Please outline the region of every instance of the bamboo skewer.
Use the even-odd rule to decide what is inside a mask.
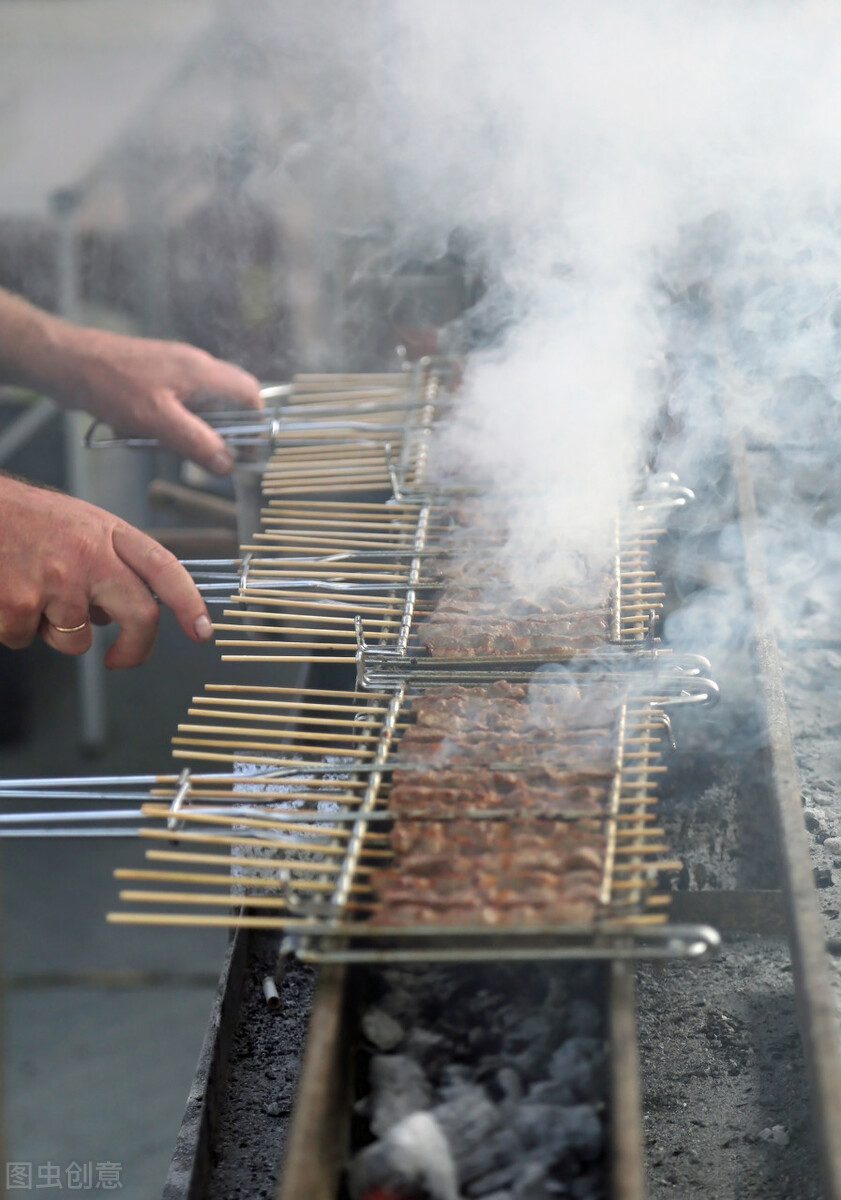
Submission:
[[[255,648],[261,646],[290,650],[298,648],[303,649],[332,650],[345,650],[350,645],[356,646],[355,634],[348,632],[343,641],[300,641],[291,639],[280,641],[276,638],[263,640],[255,639],[228,639],[216,638],[217,644],[221,646],[241,646]],[[336,638],[343,636],[341,631],[329,631],[329,636]],[[279,630],[277,634],[282,634],[283,630]],[[311,633],[317,631],[305,631]]]
[[[338,733],[332,730],[320,731],[301,729],[295,731],[297,737],[309,741],[360,742],[377,743],[380,739],[379,735],[365,733],[361,731],[357,734]],[[234,726],[179,723],[176,728],[180,732],[210,732],[218,734],[234,734],[246,737],[253,735],[262,738],[272,733],[271,729],[263,729],[248,726],[241,728]],[[310,752],[315,749],[329,753],[332,747],[315,746],[317,747],[301,746],[302,751]],[[333,747],[336,753],[346,753],[344,747]],[[285,748],[284,744],[273,744],[270,748]],[[365,754],[364,750],[356,753]]]
[[[260,625],[251,625],[239,623],[228,623],[214,622],[214,628],[225,630],[250,630],[272,632],[304,632],[300,629],[289,628],[282,623],[292,619],[305,622],[324,622],[341,625],[354,622],[357,613],[348,612],[340,616],[327,616],[321,613],[309,614],[298,612],[290,614],[253,611],[224,610],[222,616],[239,617],[241,621],[246,618],[272,621],[276,624]],[[397,616],[389,618],[375,618],[365,622],[366,627],[378,627],[388,632],[401,624]]]
[[[293,832],[302,836],[322,838],[328,840],[328,846],[315,845],[302,841],[293,844],[297,850],[320,853],[330,849],[329,843],[348,839],[353,835],[351,830],[335,826],[326,828],[316,825],[246,816],[236,813],[229,815],[191,812],[189,808],[183,808],[178,811],[177,818],[213,825],[232,826],[246,830],[278,830],[286,833]],[[173,815],[168,805],[148,803],[143,805],[141,810],[145,816],[167,818]],[[387,836],[375,831],[365,830],[365,840],[381,841]],[[390,851],[371,850],[366,848],[365,854],[387,855]],[[325,814],[323,820],[329,823],[329,815]]]
[[[360,721],[348,718],[299,717],[282,713],[265,713],[237,710],[202,709],[191,707],[187,710],[189,716],[243,720],[256,720],[286,724],[297,728],[303,725],[315,725],[327,727],[367,728],[380,726],[380,722],[375,715]],[[405,728],[407,723],[399,723],[397,728]]]
[[[281,860],[250,856],[155,850],[150,849],[145,852],[148,860],[210,865],[222,865],[227,864],[248,867],[252,869],[300,871],[329,875],[341,871],[341,864],[330,862],[315,863],[296,859]],[[367,874],[370,868],[359,866],[358,872]]]
[[[153,882],[221,885],[225,887],[250,888],[278,888],[287,886],[287,881],[275,878],[228,874],[219,875],[211,873],[128,868],[119,868],[114,871],[115,879]],[[331,892],[335,886],[333,882],[301,879],[289,883],[290,890],[321,892]],[[352,885],[351,890],[357,892],[371,890],[365,885],[357,884]],[[237,899],[242,898],[236,892]]]
[[[289,753],[312,754],[318,752],[322,754],[331,754],[343,758],[363,758],[370,757],[370,749],[358,749],[350,747],[328,746],[305,746],[295,742],[279,742],[250,739],[246,742],[236,738],[226,739],[209,739],[174,736],[171,740],[173,746],[188,746],[234,750],[238,749],[258,751],[267,750]],[[357,741],[348,735],[335,735],[325,734],[321,736],[338,738],[348,736],[349,740]],[[253,761],[244,756],[243,761]],[[266,758],[267,763],[275,760]]]
[[[226,895],[211,893],[162,892],[128,889],[120,892],[120,899],[129,902],[219,905],[230,907],[232,900],[247,908],[289,909],[296,907],[285,897],[241,895],[233,893]],[[340,911],[370,911],[372,904],[356,901],[344,903]]]
[[[356,660],[354,655],[336,656],[310,654],[306,655],[300,654],[274,655],[248,655],[222,654],[222,661],[228,662],[297,663],[307,663],[320,664],[329,663],[339,665],[353,665]]]
[[[233,705],[271,707],[289,709],[291,713],[301,711],[340,712],[349,712],[353,708],[376,714],[384,712],[386,707],[379,705],[367,705],[365,695],[359,696],[357,705],[336,704],[262,699],[258,697],[214,696],[192,696],[193,704],[222,704],[229,703]]]

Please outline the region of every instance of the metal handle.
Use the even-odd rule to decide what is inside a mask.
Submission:
[[[267,383],[260,386],[260,396],[267,405],[271,401],[278,401],[272,409],[268,409],[261,415],[247,409],[219,410],[195,413],[224,437],[226,431],[235,441],[238,434],[242,445],[251,444],[261,439],[263,433],[270,434],[283,400],[292,394],[292,383]],[[83,444],[86,449],[99,450],[120,447],[135,449],[161,449],[164,444],[157,438],[135,436],[115,437],[97,436],[98,429],[109,429],[108,423],[96,418],[83,435]]]

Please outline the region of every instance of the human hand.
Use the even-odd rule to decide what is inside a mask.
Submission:
[[[234,459],[221,437],[187,405],[199,408],[213,401],[218,406],[258,409],[262,407],[258,380],[245,371],[188,344],[127,336],[98,330],[64,326],[63,369],[57,380],[63,401],[84,409],[121,432],[151,436],[216,474],[227,474],[233,469]]]
[[[172,610],[185,633],[195,642],[209,641],[213,631],[206,607],[189,574],[168,550],[125,522],[88,503],[5,476],[0,476],[0,563],[0,643],[16,650],[29,644],[38,633],[54,650],[71,655],[83,654],[92,646],[92,624],[115,622],[122,630],[104,658],[108,668],[132,667],[145,661],[151,652],[158,628],[159,608],[152,591]]]

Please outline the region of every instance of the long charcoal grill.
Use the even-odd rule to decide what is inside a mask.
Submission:
[[[286,578],[276,598],[263,586],[255,587],[254,559],[263,553],[273,529],[284,530],[284,538],[303,509],[321,513],[321,532],[331,525],[330,544],[323,548],[331,554],[370,549],[371,539],[339,525],[338,508],[349,508],[335,496],[349,492],[355,507],[368,513],[387,511],[392,522],[400,512],[431,510],[443,498],[430,490],[425,478],[427,434],[440,408],[434,383],[421,373],[412,376],[301,381],[281,394],[314,406],[309,414],[321,427],[316,434],[307,429],[281,431],[283,402],[276,405],[267,423],[236,418],[237,430],[225,431],[244,459],[239,478],[253,485],[262,479],[263,471],[256,459],[277,453],[273,471],[265,475],[267,515],[249,563],[238,562],[234,586],[223,564],[202,564],[209,576],[204,586],[209,598],[230,605],[233,629],[243,629],[243,615],[263,621],[263,609],[270,610],[264,631],[274,639],[270,647],[289,649],[288,660],[299,663],[310,657],[317,662],[331,661],[321,634],[311,656],[289,645],[290,630],[279,633],[278,610],[294,611],[302,626],[317,612],[343,628],[341,663],[354,658],[366,690],[310,689],[305,695],[301,687],[255,686],[235,690],[209,685],[198,703],[204,710],[189,714],[204,718],[209,711],[214,719],[235,720],[271,695],[279,728],[289,728],[288,747],[277,754],[281,761],[267,764],[274,752],[229,749],[221,753],[177,747],[177,757],[221,759],[228,769],[200,774],[194,767],[165,776],[110,777],[86,780],[9,780],[1,787],[6,797],[38,795],[50,799],[121,803],[144,800],[143,809],[25,815],[39,827],[18,830],[25,836],[58,832],[64,836],[83,832],[83,825],[57,828],[68,820],[88,821],[86,833],[122,832],[126,829],[92,828],[107,819],[136,821],[142,817],[161,817],[159,826],[142,831],[150,839],[150,869],[144,872],[120,871],[117,876],[132,882],[175,884],[181,871],[191,885],[221,886],[229,894],[213,893],[208,912],[120,913],[117,920],[183,924],[240,925],[235,946],[236,955],[262,929],[273,931],[282,926],[301,954],[315,959],[389,956],[395,946],[385,944],[387,931],[361,934],[367,909],[356,907],[362,898],[364,847],[373,834],[381,832],[390,818],[384,808],[388,771],[380,771],[381,785],[368,812],[360,814],[360,801],[374,792],[371,787],[378,765],[358,756],[351,766],[347,752],[354,739],[339,746],[328,737],[305,739],[301,714],[311,714],[315,723],[326,710],[354,724],[368,729],[370,736],[382,736],[382,713],[373,712],[401,695],[398,716],[415,690],[451,680],[473,685],[498,678],[501,665],[505,678],[528,680],[533,672],[532,663],[518,661],[478,663],[431,663],[429,656],[410,653],[415,625],[404,618],[411,588],[395,589],[392,579],[377,587],[327,577],[294,587]],[[613,892],[629,892],[625,907],[619,902],[597,929],[563,931],[561,947],[556,931],[506,929],[503,936],[523,934],[519,943],[511,946],[511,956],[551,957],[554,951],[569,957],[609,957],[614,996],[622,997],[613,1014],[611,1049],[614,1084],[613,1175],[612,1196],[626,1200],[641,1200],[644,1193],[637,1069],[633,1023],[633,976],[628,964],[618,961],[624,956],[663,956],[710,948],[696,925],[687,930],[664,923],[648,925],[633,934],[634,923],[654,893],[648,871],[655,871],[659,852],[647,843],[651,858],[636,861],[624,880],[615,863],[604,875],[613,882]],[[782,848],[796,980],[803,1009],[803,1036],[816,1099],[816,1118],[827,1195],[841,1195],[837,1126],[838,1057],[821,957],[820,935],[816,932],[807,860],[801,844],[803,835],[800,808],[783,715],[767,630],[760,619],[757,633],[763,673],[772,683],[762,686],[769,711],[774,811],[784,831]],[[347,973],[342,961],[326,964],[321,973],[321,988],[314,1012],[310,1050],[301,1083],[295,1127],[287,1159],[283,1198],[330,1199],[337,1194],[340,1165],[336,1156],[312,1156],[313,1138],[321,1146],[333,1145],[328,1135],[342,1117],[343,1094],[335,1088],[333,1073],[343,1060],[343,1026],[340,1017]],[[654,642],[656,633],[653,621],[635,618],[637,626],[629,639],[611,637],[606,647],[610,661],[597,654],[591,663],[575,661],[575,670],[564,669],[570,685],[609,667],[612,673],[628,669],[634,687],[629,706],[640,705],[646,720],[666,719],[673,703],[694,704],[715,699],[716,687],[704,677],[709,666],[702,660],[670,655]],[[673,477],[655,481],[651,494],[634,506],[651,518],[661,506],[680,506],[688,497]],[[682,897],[691,900],[724,900],[733,911],[734,928],[752,928],[740,924],[749,910],[749,894],[719,894],[702,891]],[[480,958],[499,935],[499,929],[469,930],[470,943],[449,944],[460,960],[475,952]],[[427,957],[430,941],[441,945],[458,931],[421,931],[414,945],[404,944],[396,950]],[[396,632],[408,630],[401,662],[395,664],[394,647],[378,636],[373,616],[382,630],[396,623]],[[353,467],[350,475],[337,480],[312,471],[313,459],[327,459],[330,469],[350,457]],[[676,909],[691,920],[724,911],[721,904],[679,904]],[[324,411],[330,390],[343,393],[336,406],[348,401],[351,390],[359,410]],[[398,617],[378,618],[373,597],[397,599]],[[401,389],[400,399],[371,398],[371,386]],[[657,750],[650,767],[663,766],[665,722],[656,739]],[[217,910],[230,904],[231,871],[236,882],[234,901],[239,907],[232,917]],[[637,808],[651,814],[651,803],[633,805],[629,787],[629,826],[638,819]],[[751,503],[742,499],[749,546],[756,533],[751,531]],[[264,887],[274,907],[278,900],[290,911],[268,909],[258,903]],[[408,561],[422,567],[429,549],[423,542]],[[2,832],[6,837],[18,820],[17,814],[5,814]],[[736,455],[741,492],[749,491],[745,469]],[[248,517],[242,543],[249,543],[258,520]],[[344,910],[337,912],[336,899],[341,879],[347,899]],[[190,1200],[199,1197],[197,1172],[190,1175]],[[182,906],[184,892],[154,902]],[[754,579],[750,585],[761,617],[761,588]],[[620,812],[607,811],[605,822],[618,828]],[[236,988],[225,989],[222,1006],[230,1008]],[[613,592],[620,599],[613,611],[615,617],[627,593],[621,586]],[[295,476],[286,469],[290,452],[300,468]],[[187,1195],[178,1185],[167,1185],[166,1196]],[[330,735],[326,722],[309,729],[312,734]],[[358,835],[355,874],[351,840]],[[663,917],[656,903],[647,910],[650,916]],[[366,429],[356,428],[355,415],[363,415]],[[303,416],[288,404],[286,418]],[[343,791],[349,799],[345,807],[336,807]],[[251,650],[259,650],[255,636],[247,641]],[[315,518],[305,538],[312,544]],[[196,1080],[202,1096],[207,1097],[201,1077]],[[222,1059],[214,1057],[215,1069],[223,1070]],[[382,678],[381,694],[370,690]],[[631,887],[616,889],[616,881],[630,883]],[[215,418],[224,431],[225,414]],[[377,421],[392,428],[371,429]],[[237,592],[240,575],[247,586]],[[499,956],[499,946],[493,946],[492,958]],[[201,1121],[208,1116],[203,1100]],[[655,793],[644,789],[646,802]],[[293,800],[289,789],[295,789],[299,799]],[[379,549],[393,549],[393,540]],[[284,807],[272,813],[280,799]],[[363,617],[358,630],[354,618]],[[328,762],[331,746],[337,751]],[[148,892],[141,903],[151,903]]]

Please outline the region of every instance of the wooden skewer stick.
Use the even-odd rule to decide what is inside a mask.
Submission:
[[[250,561],[249,571],[262,575],[274,573],[278,567],[286,565],[297,569],[297,573],[309,572],[309,568],[324,567],[329,569],[330,574],[347,571],[355,572],[388,570],[390,574],[401,576],[407,575],[413,555],[412,551],[379,561],[366,561],[356,556],[337,559],[329,553],[316,548],[310,553],[299,551],[288,554],[279,552],[268,557],[265,552],[271,547],[256,547],[264,552],[261,557],[253,556]],[[414,558],[424,557],[421,553]]]
[[[206,692],[222,692],[240,694],[245,693],[257,695],[286,695],[298,698],[322,697],[334,702],[341,697],[355,703],[364,702],[369,698],[391,700],[392,691],[367,692],[363,693],[353,690],[304,688],[291,686],[240,684],[211,684],[205,684]]]
[[[282,623],[288,620],[306,622],[325,622],[331,624],[343,625],[350,621],[352,623],[357,613],[348,612],[338,616],[329,616],[322,612],[311,614],[298,611],[291,614],[280,612],[262,612],[250,609],[242,610],[223,610],[223,616],[266,620],[275,623],[268,625],[252,625],[215,623],[215,628],[236,630],[244,628],[262,630],[269,632],[284,631],[287,627]],[[388,618],[376,617],[365,622],[366,627],[382,628],[384,632],[389,632],[401,623],[397,615]]]
[[[363,511],[372,512],[380,518],[383,514],[383,504],[378,502],[355,502],[354,506],[349,506],[339,501],[328,501],[291,500],[282,502],[271,502],[271,507],[281,507],[336,511],[340,514],[351,512]],[[392,501],[388,505],[388,511],[400,511],[407,510],[416,513],[421,506],[415,501]],[[445,505],[438,505],[433,507],[444,509]]]
[[[281,930],[289,928],[312,928],[317,926],[312,918],[289,918],[230,915],[153,913],[117,912],[106,913],[106,922],[114,924],[183,927],[244,928],[258,930]]]
[[[287,566],[292,574],[323,575],[333,576],[348,573],[354,578],[379,578],[384,574],[385,578],[403,578],[409,575],[411,554],[380,562],[364,561],[355,557],[335,560],[328,554],[317,553],[312,555],[279,555],[275,557],[252,557],[248,572],[257,576],[273,576]],[[372,577],[366,572],[377,572]]]
[[[134,868],[119,868],[114,871],[114,878],[119,879],[152,882],[191,884],[218,885],[229,888],[233,886],[248,888],[277,888],[285,885],[285,881],[274,878],[240,875],[178,871],[158,870]],[[331,892],[335,886],[333,882],[307,879],[290,881],[293,890],[324,892]],[[370,890],[367,886],[353,883],[350,890],[357,892]]]
[[[262,739],[278,731],[251,726],[242,727],[225,725],[180,723],[176,726],[179,732],[208,732],[216,734],[232,734],[238,737],[248,738],[253,735]],[[361,730],[358,735],[351,733],[340,733],[333,730],[322,731],[303,729],[295,729],[295,737],[308,741],[322,741],[355,743],[359,742],[376,743],[380,740],[380,735],[367,733]],[[323,751],[323,746],[300,747],[308,752],[316,750]],[[272,743],[270,748],[286,748],[284,743]],[[345,751],[344,747],[336,747],[343,755]],[[364,751],[355,752],[362,755],[368,752]]]
[[[151,891],[128,889],[119,893],[120,899],[126,902],[134,902],[231,906],[232,902],[250,908],[286,909],[290,907],[288,899],[282,897],[266,896],[243,896],[232,893],[228,895],[219,895],[215,893],[190,893]],[[372,904],[358,901],[351,901],[343,905],[341,911],[370,911]]]
[[[291,655],[244,655],[222,654],[222,661],[229,662],[276,662],[319,663],[326,663],[352,665],[355,661],[355,656],[336,656],[295,654]]]
[[[327,706],[320,710],[318,705],[309,706],[317,715],[298,710],[293,704],[283,705],[288,711],[264,711],[273,706],[271,702],[257,703],[253,705],[243,704],[231,709],[190,706],[187,715],[242,720],[270,721],[294,727],[311,726],[319,727],[342,726],[364,730],[381,726],[382,707],[372,712],[363,706],[351,716],[333,717],[322,716],[321,712],[328,711]],[[344,706],[332,706],[333,710],[347,714],[349,710]],[[211,704],[218,704],[223,698],[207,698]],[[231,702],[236,705],[237,700]]]
[[[283,832],[293,832],[310,837],[317,837],[335,841],[341,839],[346,840],[353,834],[350,829],[335,827],[324,828],[318,825],[250,817],[239,814],[211,814],[192,812],[187,806],[178,811],[178,819],[192,820],[202,823],[227,826],[234,825],[245,829],[268,830],[278,829]],[[147,816],[165,818],[171,816],[170,806],[146,803],[141,806],[141,812]],[[296,845],[298,849],[319,852],[329,848],[300,842]],[[379,841],[386,839],[387,835],[366,829],[364,838]],[[329,815],[324,815],[325,822],[329,820]],[[367,850],[366,853],[375,853]]]
[[[260,792],[212,790],[197,789],[190,793],[190,802],[199,806],[218,803],[221,809],[234,805],[247,804],[249,809],[264,803],[267,806],[291,803],[300,800],[308,804],[316,804],[347,805],[349,809],[360,804],[362,797],[348,792]],[[152,798],[171,802],[176,793],[171,788],[151,787],[148,794]]]
[[[349,631],[342,641],[303,641],[291,639],[280,640],[276,638],[263,640],[247,638],[237,639],[216,638],[216,645],[223,646],[248,647],[254,649],[259,647],[276,648],[282,648],[286,650],[302,649],[323,650],[346,650],[351,646],[356,647],[355,634]],[[342,637],[342,631],[333,631],[331,636],[338,638]]]
[[[283,870],[332,874],[338,873],[341,869],[341,863],[327,862],[315,863],[301,860],[268,858],[234,855],[155,850],[148,849],[145,856],[148,860],[211,865],[223,865],[227,864],[248,867],[252,869]],[[356,873],[368,873],[370,868],[359,866]]]
[[[287,709],[293,714],[300,711],[333,712],[347,713],[351,711],[364,711],[371,714],[378,714],[387,711],[384,705],[367,705],[364,694],[357,697],[357,705],[289,701],[247,697],[210,696],[205,695],[192,697],[193,703],[206,705],[229,704],[247,707],[267,707]],[[291,716],[285,719],[294,719]]]
[[[241,752],[224,754],[195,748],[190,750],[173,749],[172,754],[173,758],[213,762],[240,762],[263,766],[274,766],[287,767],[303,771],[307,764],[298,759],[279,758],[268,755],[248,755]],[[353,786],[353,781],[348,781],[346,786]]]
[[[287,457],[284,471],[265,471],[264,482],[275,484],[287,484],[300,481],[310,483],[322,480],[329,482],[335,479],[359,481],[378,481],[389,476],[384,468],[373,468],[366,463],[340,465],[332,463],[328,470],[322,465],[309,467],[290,463]]]
[[[236,835],[213,834],[195,831],[142,828],[139,832],[141,837],[155,838],[175,842],[197,842],[216,845],[241,846],[245,845],[276,850],[292,851],[333,855],[344,857],[346,853],[346,848],[337,846],[323,846],[317,847],[301,842],[283,838],[271,839],[253,836],[244,831]]]
[[[333,598],[338,602],[342,602],[341,593],[333,594],[326,590],[322,592],[310,592],[299,589],[287,588],[281,589],[260,588],[256,589],[245,589],[239,593],[241,598],[270,604],[273,597],[285,598],[290,597],[301,598],[309,602],[310,607],[314,601],[329,600]],[[364,605],[364,611],[371,612],[375,611],[375,607],[381,611],[392,611],[402,614],[405,609],[405,602],[386,595],[382,596],[366,593],[358,593],[360,604]],[[353,599],[348,603],[359,612],[363,610]]]
[[[267,528],[262,528],[255,536],[262,543],[270,541],[284,541],[296,546],[305,541],[333,546],[375,546],[380,545],[384,548],[410,547],[417,533],[417,526],[405,525],[395,528],[385,525],[355,530],[345,529],[337,530],[332,522],[319,522],[311,527],[311,522],[293,519],[285,522],[266,521]]]
[[[258,793],[246,791],[226,791],[221,790],[215,791],[197,790],[191,793],[191,803],[200,807],[217,804],[221,812],[228,807],[246,804],[250,807],[259,807],[264,805],[268,808],[275,808],[280,804],[299,802],[315,805],[326,803],[336,807],[358,808],[362,799],[361,795],[345,794],[340,792],[321,794],[309,792],[274,792]],[[149,794],[151,798],[171,802],[175,792],[162,789],[151,789]],[[313,811],[312,816],[325,815],[324,810]],[[638,820],[640,814],[627,814]]]
[[[332,486],[326,485],[311,489],[324,493],[339,492],[344,493],[356,491],[362,491],[366,492],[384,490],[390,485],[387,480],[383,479],[375,487],[371,483],[337,484]],[[264,487],[264,495],[282,495],[285,491],[298,492],[307,492],[307,488],[297,484],[286,487],[278,486]]]
[[[285,531],[260,531],[254,535],[256,542],[242,546],[241,551],[254,553],[265,552],[280,553],[292,557],[298,554],[333,554],[337,553],[360,554],[366,550],[388,551],[395,557],[411,557],[415,538],[403,534],[390,539],[384,536],[319,535],[318,531],[305,530],[296,534]]]
[[[242,741],[237,738],[225,739],[193,738],[173,736],[171,740],[172,746],[191,746],[235,750],[239,748],[255,751],[265,750],[280,751],[286,753],[308,753],[334,754],[338,757],[366,759],[371,757],[371,749],[357,749],[350,746],[304,746],[295,742],[260,741],[250,738],[246,741]],[[335,735],[336,740],[345,735]]]
[[[368,598],[360,596],[364,603],[342,600],[339,595],[332,599],[314,599],[308,602],[295,599],[287,599],[280,596],[264,596],[258,589],[253,592],[239,592],[239,599],[245,604],[263,604],[270,607],[289,608],[295,610],[292,615],[297,616],[310,609],[318,611],[346,613],[351,616],[393,612],[395,616],[391,618],[386,617],[382,622],[386,624],[401,617],[406,605],[390,602],[390,608],[368,602]],[[242,615],[271,615],[245,608]],[[236,610],[224,610],[233,614]],[[374,602],[379,598],[373,597]]]
[[[305,513],[278,515],[277,510],[264,509],[262,519],[263,531],[287,536],[315,534],[353,538],[380,538],[395,540],[413,537],[417,533],[420,513],[416,513],[411,519],[409,514],[376,518],[372,515],[356,514],[347,511],[343,514],[317,516]],[[427,534],[431,537],[446,536],[450,528],[447,524],[427,520]]]

